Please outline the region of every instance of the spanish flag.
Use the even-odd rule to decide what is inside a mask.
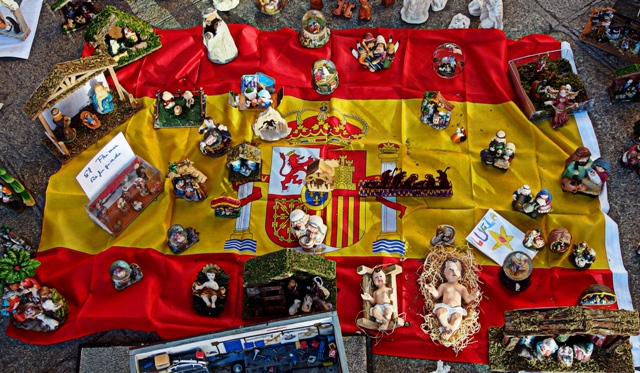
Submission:
[[[69,302],[69,318],[53,333],[36,333],[8,327],[8,335],[33,344],[52,344],[107,330],[120,328],[157,332],[162,338],[175,339],[257,322],[242,319],[243,265],[247,259],[297,245],[288,232],[288,213],[297,207],[323,218],[327,228],[325,256],[337,262],[338,310],[343,334],[358,332],[356,321],[362,305],[358,265],[400,264],[404,271],[398,278],[398,311],[405,314],[407,324],[373,346],[374,353],[416,358],[488,364],[488,327],[503,325],[505,309],[575,305],[582,290],[595,282],[614,288],[622,307],[631,307],[625,273],[621,266],[616,225],[605,215],[607,205],[599,199],[562,192],[559,182],[566,158],[586,142],[573,117],[566,126],[554,131],[549,120],[532,124],[515,104],[515,94],[507,75],[509,59],[560,49],[560,42],[548,36],[531,35],[516,41],[506,39],[502,31],[492,29],[444,30],[374,29],[334,30],[327,45],[317,49],[306,49],[299,44],[297,32],[288,28],[269,33],[244,25],[229,25],[240,55],[227,65],[215,65],[208,60],[200,28],[170,31],[158,30],[163,46],[158,51],[117,71],[119,82],[144,105],[137,114],[60,169],[49,181],[38,259],[43,263],[36,273],[41,283],[59,290]],[[586,241],[598,252],[596,261],[588,270],[577,270],[569,263],[568,254],[555,254],[546,249],[535,256],[530,288],[518,293],[505,289],[498,280],[499,265],[475,249],[484,300],[480,302],[480,330],[473,343],[458,354],[433,342],[419,327],[426,312],[417,279],[437,226],[446,223],[457,229],[456,244],[461,244],[490,207],[521,230],[541,229],[545,236],[556,227],[568,228],[576,241]],[[89,220],[84,205],[89,202],[74,177],[111,138],[122,131],[137,155],[164,172],[170,163],[188,158],[206,176],[207,202],[188,202],[173,195],[171,181],[165,179],[165,191],[115,239]],[[262,179],[238,186],[229,181],[226,157],[212,158],[200,154],[197,128],[153,129],[156,92],[201,89],[207,94],[207,115],[228,127],[234,145],[255,142],[262,153]],[[292,129],[289,137],[272,143],[264,142],[251,131],[258,112],[228,106],[228,91],[239,91],[241,76],[259,72],[275,78],[276,88],[284,87],[284,98],[277,108]],[[422,179],[444,169],[452,186],[452,197],[360,197],[357,187],[359,181],[395,168]],[[199,316],[192,307],[191,285],[200,269],[209,262],[219,265],[230,277],[225,311],[216,317]],[[390,68],[373,73],[362,67],[349,51],[368,32],[401,42]],[[314,195],[294,181],[305,178],[301,164],[309,157],[337,160],[334,191]],[[554,199],[552,212],[534,219],[511,209],[511,195],[525,183],[534,191],[549,188]],[[423,92],[438,91],[453,105],[449,128],[436,130],[420,122]],[[443,79],[432,69],[432,53],[443,43],[456,43],[466,56],[466,64],[458,77]],[[507,172],[483,164],[480,153],[501,129],[518,148]],[[312,66],[317,59],[330,59],[338,69],[339,87],[330,95],[322,96],[312,88]],[[109,267],[117,259],[140,265],[145,278],[120,292],[111,283]],[[200,242],[177,256],[167,246],[167,229],[175,223],[200,231]],[[225,194],[243,201],[243,215],[235,219],[216,218],[208,200]],[[456,143],[450,139],[457,127],[466,127],[468,141]]]

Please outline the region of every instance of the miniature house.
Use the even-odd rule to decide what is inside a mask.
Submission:
[[[248,143],[242,143],[232,148],[227,155],[227,166],[229,169],[229,180],[232,182],[236,182],[259,181],[261,178],[261,150],[255,146]]]
[[[634,367],[629,337],[640,334],[640,321],[637,311],[597,309],[577,307],[514,310],[505,312],[505,323],[503,327],[489,327],[489,364],[492,371],[534,371],[611,372],[634,372]],[[531,337],[535,337],[533,343],[553,336],[567,336],[568,340],[558,343],[565,346],[590,341],[595,345],[589,360],[574,360],[570,368],[559,362],[555,354],[532,360],[519,356],[517,346],[522,337]]]
[[[159,36],[155,33],[152,26],[148,23],[132,15],[117,9],[111,6],[106,6],[92,21],[90,25],[84,30],[84,39],[92,45],[96,50],[96,54],[107,54],[113,57],[118,63],[117,67],[122,67],[147,55],[160,48],[161,44]]]
[[[305,179],[307,190],[314,192],[327,192],[333,190],[334,185],[335,169],[340,164],[335,160],[330,160],[316,159],[307,167],[307,171]]]
[[[280,317],[292,315],[290,311],[291,306],[297,303],[296,299],[304,299],[309,288],[313,288],[316,282],[315,278],[320,278],[325,289],[330,294],[323,300],[336,309],[337,292],[336,283],[336,262],[320,256],[306,254],[292,249],[282,249],[278,251],[253,258],[245,262],[243,276],[244,286],[243,305],[243,318]],[[322,307],[314,305],[311,312],[325,311]],[[303,309],[296,314],[304,314]]]
[[[73,118],[71,126],[77,131],[77,139],[72,143],[66,144],[58,140],[53,131],[56,127],[51,114],[51,109],[56,108],[66,116],[73,117],[89,106],[88,111],[93,112],[90,102],[90,97],[93,91],[93,85],[97,83],[108,84],[103,71],[108,70],[117,93],[113,97],[117,111],[123,110],[127,120],[137,109],[138,104],[134,97],[125,91],[118,81],[114,68],[117,64],[112,58],[106,55],[99,55],[61,63],[54,66],[50,73],[27,101],[23,110],[31,119],[39,118],[46,131],[46,135],[53,145],[51,150],[63,163],[69,160],[108,133],[122,122],[109,121],[105,119],[109,114],[99,117],[103,125],[96,131],[91,130],[82,125],[80,118]]]
[[[236,198],[228,196],[219,196],[211,200],[211,207],[214,211],[214,216],[221,218],[236,218],[240,216],[242,207],[240,200]]]
[[[24,41],[30,33],[30,29],[27,24],[23,16],[19,5],[14,0],[0,0],[0,35],[17,38]],[[4,14],[1,12],[2,8],[7,8],[10,14]]]

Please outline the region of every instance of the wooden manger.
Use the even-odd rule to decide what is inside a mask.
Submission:
[[[397,295],[399,287],[396,278],[398,274],[402,273],[402,267],[395,264],[383,269],[387,279],[387,286],[394,290],[390,293],[391,302],[390,304],[395,308],[391,322],[387,330],[392,331],[397,327],[404,326],[405,322],[403,318],[398,317],[398,304]],[[373,307],[369,301],[363,300],[363,309],[364,317],[358,319],[356,324],[360,327],[375,330],[379,330],[379,325],[371,314],[371,308]],[[361,266],[357,268],[357,274],[362,275],[362,293],[373,295],[373,291],[375,290],[372,279],[373,269],[366,266]]]
[[[617,372],[634,372],[634,367],[629,337],[640,334],[640,320],[636,311],[599,309],[580,307],[562,307],[558,308],[513,310],[505,312],[505,323],[503,327],[489,327],[489,362],[491,371],[518,371]],[[538,359],[529,359],[519,356],[517,346],[521,338],[535,336],[534,341],[556,336],[568,336],[568,340],[557,345],[569,345],[591,341],[595,346],[590,359],[585,361],[574,360],[572,366],[568,367],[559,362],[556,354]]]

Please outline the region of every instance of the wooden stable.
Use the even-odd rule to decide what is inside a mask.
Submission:
[[[80,88],[90,83],[93,79],[107,70],[112,79],[120,101],[125,102],[125,96],[132,109],[137,107],[138,103],[133,96],[126,92],[119,82],[113,68],[118,65],[114,59],[107,55],[98,55],[56,64],[41,84],[27,101],[23,110],[32,120],[38,118],[46,130],[45,134],[63,155],[69,156],[70,152],[65,143],[57,139],[51,127],[43,115],[44,110],[48,110]]]
[[[397,327],[404,326],[405,322],[403,318],[398,317],[398,304],[397,295],[399,287],[396,278],[398,274],[402,273],[402,267],[396,265],[392,265],[382,270],[387,278],[387,287],[393,289],[392,293],[390,294],[391,304],[395,309],[391,322],[388,329],[390,332]],[[373,307],[369,301],[363,300],[363,309],[364,317],[357,319],[357,325],[363,328],[375,330],[378,330],[379,326],[375,319],[370,314],[371,307]],[[362,275],[362,292],[372,295],[376,289],[372,281],[372,274],[374,269],[364,266],[357,267],[357,274]]]
[[[505,323],[503,327],[489,327],[489,362],[491,371],[557,371],[590,372],[596,371],[607,372],[634,372],[634,367],[629,337],[640,334],[640,320],[636,311],[602,309],[579,307],[563,307],[557,308],[512,310],[505,312]],[[599,339],[589,361],[574,361],[572,367],[566,367],[554,356],[545,357],[540,360],[529,360],[518,355],[516,347],[521,338],[532,336],[542,338],[554,337],[560,335],[587,340],[595,336]]]

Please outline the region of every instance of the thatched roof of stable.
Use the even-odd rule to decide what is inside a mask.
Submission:
[[[336,262],[320,256],[300,252],[293,249],[283,248],[283,249],[257,257],[251,259],[245,262],[243,277],[244,286],[250,286],[263,285],[275,280],[280,280],[288,278],[294,275],[302,275],[310,277],[319,276],[326,280],[333,280],[336,276]]]
[[[26,103],[23,110],[31,119],[35,119],[40,113],[52,107],[57,103],[84,85],[92,79],[102,73],[108,68],[117,66],[117,62],[108,55],[98,55],[60,63],[54,66],[50,72]]]

